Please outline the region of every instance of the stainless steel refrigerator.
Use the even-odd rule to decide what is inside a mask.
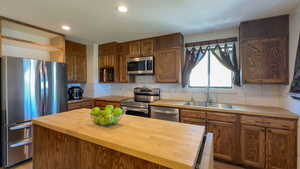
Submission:
[[[1,59],[1,154],[2,164],[4,167],[8,167],[32,157],[32,129],[31,120],[38,117],[62,112],[67,110],[67,82],[66,65],[61,63],[51,62],[47,62],[39,60],[28,59],[13,57],[6,57],[4,55]]]

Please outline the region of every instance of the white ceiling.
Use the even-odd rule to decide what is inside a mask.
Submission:
[[[288,13],[298,5],[300,0],[0,0],[0,15],[15,19],[65,34],[71,39],[75,39],[84,41],[101,43],[113,41],[126,41],[176,32],[181,32],[185,34],[192,34],[234,27],[238,26],[241,21],[284,14]],[[118,13],[116,9],[119,4],[127,5],[129,10],[127,14]],[[62,24],[69,24],[72,28],[71,32],[66,32],[60,29]]]

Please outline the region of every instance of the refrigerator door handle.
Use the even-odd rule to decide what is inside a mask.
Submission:
[[[46,62],[44,61],[43,60],[43,64],[44,78],[44,95],[45,93],[44,98],[44,115],[46,115],[49,113],[45,111],[47,111],[48,98],[50,97],[48,97],[49,95],[49,89],[48,91],[49,86],[48,75],[48,71],[46,66]]]
[[[45,96],[44,89],[45,91],[44,86],[44,75],[43,66],[43,62],[41,62],[39,66],[39,70],[40,82],[40,86],[41,92],[40,90],[41,101],[40,99],[41,105],[40,103],[41,114],[44,115],[44,100]]]

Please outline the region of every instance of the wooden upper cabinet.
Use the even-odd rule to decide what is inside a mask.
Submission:
[[[141,54],[141,49],[140,51],[141,47],[141,41],[131,41],[133,42],[129,42],[129,56],[132,57],[139,57]]]
[[[118,51],[118,43],[116,42],[112,42],[110,43],[99,45],[99,55],[102,56],[106,56],[117,55]]]
[[[251,21],[241,23],[240,28],[240,56],[243,62],[242,69],[243,67],[243,78],[245,83],[258,84],[288,84],[289,79],[288,72],[288,59],[289,51],[288,47],[289,31],[289,15],[270,18]]]
[[[119,56],[118,52],[120,49],[120,47],[117,42],[113,42],[111,43],[103,44],[99,45],[99,57],[98,61],[99,69],[104,68],[113,68],[114,70],[114,81],[112,82],[118,82],[119,80]]]
[[[295,169],[296,167],[297,151],[296,140],[296,136],[295,131],[291,130],[273,129],[267,129],[267,135],[266,133],[267,139],[267,145],[266,149],[267,153],[267,161],[266,168],[269,169]]]
[[[86,45],[66,40],[66,60],[67,68],[68,82],[73,83],[86,83],[87,79],[87,52]]]
[[[243,164],[247,166],[257,168],[261,168],[261,169],[265,168],[265,160],[266,156],[265,151],[266,137],[265,131],[267,130],[263,127],[258,127],[254,126],[242,125],[241,128],[241,135],[240,139],[241,145],[241,159]]]
[[[209,132],[213,133],[214,137],[214,157],[218,159],[225,160],[229,162],[235,161],[234,160],[236,143],[235,126],[233,123],[222,122],[212,121],[208,121],[207,124],[207,132]]]
[[[119,43],[118,46],[118,54],[121,55],[129,55],[129,43],[127,42],[123,43]]]
[[[175,33],[177,34],[173,34],[161,36],[156,38],[156,43],[155,41],[156,45],[154,46],[156,46],[156,50],[168,49],[173,48],[182,48],[183,46],[183,35],[179,33]]]
[[[141,55],[144,56],[153,56],[154,54],[154,39],[143,39],[145,40],[141,40]]]
[[[76,75],[76,81],[79,82],[86,82],[87,80],[87,57],[86,52],[87,50],[85,45],[79,45],[78,48],[78,57],[77,55],[75,63],[76,67],[75,73]]]
[[[156,82],[163,83],[179,83],[181,78],[181,58],[182,54],[180,49],[178,49],[174,48],[176,49],[170,49],[158,51],[156,55],[155,56],[155,76]]]
[[[75,80],[75,60],[74,51],[72,49],[72,42],[68,41],[66,41],[66,49],[65,47],[66,52],[66,56],[67,72],[67,78],[68,82],[71,82]]]
[[[120,55],[119,58],[120,59],[119,62],[119,82],[122,83],[127,83],[134,82],[134,77],[128,74],[127,66],[127,62],[129,57],[128,55]]]

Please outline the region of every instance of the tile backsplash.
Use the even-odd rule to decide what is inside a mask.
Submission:
[[[136,83],[128,84],[117,83],[115,84],[96,84],[87,88],[93,88],[94,92],[94,97],[106,96],[110,95],[127,96],[133,96],[133,88],[138,87],[161,88],[161,99],[169,99],[190,100],[192,96],[195,100],[204,101],[206,100],[207,90],[206,88],[182,88],[180,84],[167,84],[155,83],[154,76],[136,76]],[[213,100],[221,103],[244,104],[253,105],[274,106],[281,107],[281,90],[282,86],[274,85],[245,85],[242,87],[235,87],[232,89],[210,89],[210,95]]]

